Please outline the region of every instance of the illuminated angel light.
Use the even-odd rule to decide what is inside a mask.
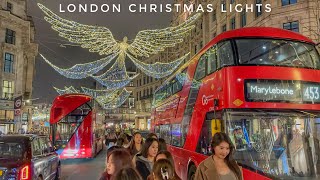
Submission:
[[[128,56],[139,69],[147,75],[150,76],[157,78],[162,78],[170,75],[183,61],[190,53],[188,53],[186,54],[180,58],[177,59],[170,63],[162,63],[158,62],[154,64],[147,64],[142,62],[128,54],[127,54]]]
[[[102,108],[107,109],[111,109],[119,107],[127,100],[131,93],[131,91],[129,91],[125,88],[112,91],[108,90],[96,90],[84,87],[81,87],[82,91],[81,93],[84,94],[88,95],[94,98],[99,104]],[[73,86],[69,86],[71,87],[63,87],[66,89],[61,89],[54,87],[54,88],[59,94],[60,95],[67,94],[80,93],[80,92],[76,90]]]
[[[42,4],[38,3],[39,8],[45,13],[45,20],[51,24],[53,29],[59,33],[59,36],[66,38],[72,43],[79,44],[83,48],[87,48],[91,52],[96,52],[102,55],[111,55],[109,54],[120,55],[116,61],[117,65],[120,69],[123,68],[126,55],[130,55],[129,58],[133,61],[135,65],[149,76],[156,78],[163,77],[170,75],[178,66],[176,61],[168,63],[157,63],[152,66],[144,64],[136,59],[139,57],[150,57],[150,55],[156,54],[164,50],[169,47],[173,47],[177,44],[182,42],[184,38],[195,26],[194,24],[201,16],[200,12],[192,16],[184,22],[176,26],[162,29],[148,30],[143,30],[138,33],[130,45],[127,43],[128,39],[124,36],[123,41],[119,42],[115,40],[110,30],[105,27],[80,24],[74,21],[67,20],[60,17],[44,6]],[[108,71],[108,73],[103,73],[103,77],[91,76],[108,89],[121,88],[131,81],[134,77],[120,79],[119,81],[123,81],[122,83],[118,82],[114,82],[114,80],[106,79],[110,73],[114,76],[111,72],[116,72],[114,71]],[[171,68],[163,68],[159,66],[169,67]],[[152,71],[156,68],[156,72]],[[91,75],[95,73],[90,73]]]
[[[65,89],[61,89],[54,87],[53,87],[59,94],[60,95],[66,94],[79,93],[73,86],[69,86],[71,87],[65,87]]]
[[[129,97],[131,93],[131,91],[128,91],[124,88],[121,92],[118,97],[108,102],[104,102],[99,98],[96,99],[99,103],[104,109],[112,109],[120,107]]]
[[[82,79],[87,77],[98,72],[108,65],[115,57],[117,55],[113,55],[111,54],[108,56],[99,60],[89,63],[81,64],[77,64],[73,66],[70,68],[63,69],[58,67],[53,64],[48,60],[41,54],[40,55],[45,61],[47,63],[52,67],[59,73],[64,76],[71,79]]]
[[[85,87],[81,87],[82,92],[85,94],[89,95],[93,97],[104,96],[106,96],[115,92],[116,91],[118,90],[109,91],[111,90],[100,90],[92,89]]]

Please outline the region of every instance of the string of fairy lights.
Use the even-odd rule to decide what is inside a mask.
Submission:
[[[131,94],[131,91],[129,91],[125,88],[121,89],[123,90],[118,89],[113,91],[103,90],[96,90],[84,87],[81,87],[82,92],[79,90],[77,90],[72,86],[68,87],[64,87],[64,89],[60,89],[55,87],[54,88],[60,95],[67,94],[80,93],[88,95],[94,98],[99,104],[102,108],[107,109],[117,108],[121,106]]]
[[[86,48],[91,52],[95,52],[107,56],[102,59],[82,64],[77,64],[69,68],[61,68],[55,65],[48,60],[41,54],[40,54],[43,59],[60,74],[68,78],[75,79],[82,79],[87,77],[91,77],[104,86],[104,90],[113,95],[109,97],[105,95],[97,96],[93,93],[101,94],[101,92],[96,92],[86,89],[82,91],[94,96],[98,101],[103,102],[104,107],[110,108],[115,107],[124,102],[123,100],[129,97],[128,92],[123,88],[140,74],[128,76],[125,65],[126,56],[134,63],[134,65],[147,75],[156,78],[162,78],[168,76],[174,72],[189,54],[189,53],[168,63],[163,63],[157,62],[153,64],[147,64],[138,59],[141,57],[147,58],[164,50],[169,47],[173,47],[177,44],[183,42],[183,40],[195,27],[195,23],[201,16],[200,12],[195,14],[179,25],[162,29],[148,30],[143,30],[138,33],[132,43],[128,45],[128,40],[125,36],[122,41],[115,40],[112,33],[108,28],[100,26],[86,25],[73,21],[62,18],[43,5],[38,3],[39,8],[43,11],[45,15],[44,19],[51,24],[52,29],[58,32],[58,35],[67,39],[70,43],[79,44],[82,48]],[[55,88],[59,94],[68,92],[75,93],[74,89],[70,88],[60,89]],[[115,63],[105,72],[99,75],[96,74],[105,68],[116,57]],[[116,99],[111,100],[115,95]],[[121,91],[115,91],[120,89],[124,89]]]
[[[65,68],[65,69],[57,67],[48,60],[40,53],[40,55],[45,61],[47,63],[52,67],[60,74],[68,78],[73,79],[82,79],[87,77],[98,72],[104,68],[114,59],[115,55],[112,55],[112,54],[106,57],[96,61],[89,63],[81,64],[77,64],[73,66],[70,68]]]

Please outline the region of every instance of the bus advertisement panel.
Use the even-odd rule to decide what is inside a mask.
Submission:
[[[91,97],[86,95],[78,94],[67,94],[56,97],[52,105],[50,116],[51,134],[51,138],[53,143],[56,148],[59,155],[61,159],[86,158],[92,158],[99,152],[103,149],[103,139],[104,141],[103,133],[104,131],[98,127],[105,127],[101,124],[97,124],[96,119],[96,113],[93,107],[93,101]]]
[[[207,156],[213,153],[210,146],[212,137],[216,132],[224,131],[231,137],[236,149],[234,157],[243,168],[244,179],[317,179],[320,174],[320,163],[318,159],[320,150],[320,116],[320,69],[319,55],[313,42],[300,34],[281,29],[261,27],[237,29],[220,34],[211,41],[197,54],[159,87],[155,93],[152,112],[152,130],[166,140],[174,157],[176,170],[181,179],[193,179],[196,168]]]

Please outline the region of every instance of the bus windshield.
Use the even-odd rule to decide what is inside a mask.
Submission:
[[[290,111],[281,111],[277,112],[273,111],[255,110],[246,111],[244,110],[238,111],[232,110],[228,110],[226,114],[226,129],[232,140],[236,148],[234,156],[237,162],[250,169],[250,168],[271,176],[274,179],[314,179],[319,169],[319,162],[318,158],[320,154],[320,148],[319,144],[320,134],[320,112]]]
[[[55,132],[55,145],[59,148],[57,149],[63,148],[68,143],[72,136],[80,126],[84,119],[88,114],[91,110],[90,106],[86,104],[84,104],[73,111],[65,117],[58,122],[56,126],[53,126],[56,128],[54,132]]]
[[[283,66],[296,67],[307,68],[320,69],[319,55],[316,49],[313,45],[301,42],[291,41],[286,40],[266,39],[237,39],[236,42],[239,58],[239,64],[252,65],[266,65]]]

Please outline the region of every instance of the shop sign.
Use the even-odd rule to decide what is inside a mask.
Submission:
[[[22,116],[22,121],[28,121],[28,113],[23,113]]]

